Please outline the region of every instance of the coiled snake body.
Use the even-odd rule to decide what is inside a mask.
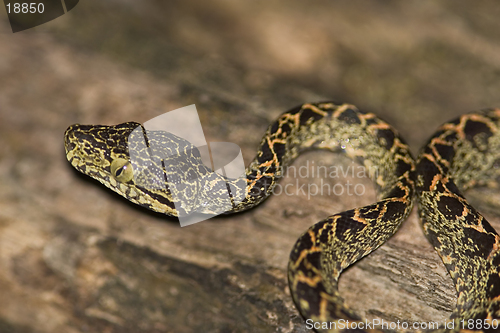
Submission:
[[[97,126],[73,125],[64,133],[67,158],[76,169],[98,180],[106,186],[133,202],[153,210],[176,216],[193,213],[236,212],[254,207],[270,195],[285,166],[306,149],[324,149],[342,152],[365,167],[377,188],[379,201],[371,205],[333,215],[309,228],[297,241],[291,252],[288,268],[289,286],[295,303],[303,317],[321,325],[315,328],[321,332],[384,332],[376,328],[362,328],[362,318],[344,304],[337,287],[341,271],[382,245],[398,228],[411,211],[416,192],[424,232],[442,259],[457,288],[457,306],[452,316],[457,324],[454,330],[439,329],[432,332],[460,331],[459,320],[500,318],[499,236],[489,224],[465,199],[460,191],[479,185],[495,185],[500,171],[500,110],[471,113],[442,126],[421,152],[416,166],[407,146],[394,129],[371,113],[364,113],[349,104],[318,103],[302,105],[282,114],[268,129],[262,141],[257,155],[247,168],[243,180],[228,180],[204,166],[196,150],[186,141],[164,132],[146,130],[138,123],[126,123],[115,126]],[[164,160],[155,159],[164,142],[188,158]],[[219,191],[229,191],[232,197],[242,194],[244,199],[227,207],[212,197]],[[360,323],[355,330],[330,325],[341,320]],[[166,183],[167,179],[187,184],[185,191],[169,189]],[[143,151],[141,164],[131,161],[129,152],[133,149]],[[143,147],[133,147],[133,135],[143,135],[147,144]],[[174,205],[173,195],[185,197],[185,203],[180,208]],[[476,327],[471,331],[466,325],[462,332],[481,332],[487,329]],[[196,188],[201,194],[196,198],[188,188]],[[210,201],[202,192],[211,191]],[[245,193],[235,193],[242,187]]]

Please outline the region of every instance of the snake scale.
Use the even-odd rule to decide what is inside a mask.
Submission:
[[[500,110],[474,112],[442,125],[421,152],[415,163],[406,144],[396,130],[373,114],[360,112],[354,105],[327,102],[302,105],[284,113],[270,125],[261,142],[257,155],[246,169],[243,199],[229,207],[220,207],[221,202],[203,197],[195,199],[189,189],[175,193],[164,184],[168,179],[214,193],[225,190],[236,196],[238,184],[215,173],[203,165],[198,153],[188,142],[166,132],[145,130],[139,123],[131,122],[113,126],[71,125],[64,134],[67,159],[79,171],[93,178],[134,203],[171,216],[177,216],[194,212],[238,212],[254,207],[272,194],[273,188],[287,166],[302,152],[311,149],[323,149],[343,153],[369,170],[378,193],[377,203],[333,215],[313,225],[298,239],[291,252],[288,267],[289,287],[296,306],[303,317],[320,325],[313,327],[319,332],[394,332],[373,327],[362,327],[363,319],[345,305],[338,291],[338,280],[342,271],[380,246],[395,233],[410,212],[416,197],[424,233],[439,255],[453,280],[457,291],[457,304],[452,316],[455,328],[443,327],[423,332],[484,332],[493,330],[483,325],[466,326],[471,321],[500,319],[500,237],[485,219],[464,198],[461,192],[475,186],[497,186],[500,173]],[[175,150],[189,156],[181,161],[174,158],[161,161],[154,158],[166,141]],[[142,149],[142,163],[133,163],[129,154],[132,149]],[[133,135],[143,135],[147,143],[143,148],[133,147]],[[174,205],[172,194],[184,195],[186,202],[179,208]],[[336,327],[342,321],[357,325]]]

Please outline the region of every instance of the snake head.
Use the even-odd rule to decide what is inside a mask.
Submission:
[[[206,214],[219,214],[232,208],[223,203],[227,192],[226,179],[203,164],[198,149],[188,141],[164,131],[148,131],[139,123],[129,122],[114,126],[88,125],[72,125],[66,130],[65,137],[66,158],[79,171],[95,179],[133,203],[172,216],[186,216],[194,212]]]
[[[126,161],[129,160],[128,143],[128,138],[133,131],[137,129],[142,129],[141,124],[134,122],[129,122],[114,126],[94,125],[72,125],[65,131],[65,144],[66,156],[68,160],[78,171],[97,179],[102,178],[109,182],[109,178],[111,175],[111,164],[116,160],[121,159]]]
[[[131,159],[131,153],[138,150],[142,158],[147,159],[144,153],[148,155],[146,131],[141,124],[134,122],[128,122],[114,126],[96,125],[72,125],[65,131],[65,144],[66,156],[71,165],[80,172],[97,180],[107,187],[129,200],[144,207],[173,216],[178,215],[165,184],[164,177],[158,165],[153,165],[150,160],[142,163],[135,163]],[[155,170],[153,177],[149,174],[148,184],[141,184],[148,167]],[[156,182],[157,186],[151,186],[151,182]],[[142,167],[142,173],[138,172]],[[145,147],[139,148],[141,144]],[[134,173],[134,163],[136,167]]]

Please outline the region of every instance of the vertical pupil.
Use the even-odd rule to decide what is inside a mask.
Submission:
[[[126,165],[125,165],[121,167],[116,170],[116,175],[117,177],[120,176],[126,167]]]

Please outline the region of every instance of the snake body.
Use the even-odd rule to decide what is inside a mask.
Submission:
[[[500,319],[500,237],[484,217],[467,202],[461,191],[477,186],[489,186],[497,187],[500,179],[500,110],[496,109],[467,114],[441,126],[421,152],[418,160],[417,195],[419,206],[419,213],[425,235],[440,256],[454,282],[457,293],[457,304],[453,317],[477,320],[478,319]]]
[[[236,180],[226,179],[204,166],[197,151],[190,143],[171,134],[159,131],[148,131],[135,121],[115,126],[71,125],[65,133],[66,154],[70,163],[79,171],[94,178],[134,203],[171,216],[180,216],[192,213],[232,213],[252,208],[270,196],[285,167],[306,149],[321,149],[342,152],[366,168],[378,191],[378,203],[333,215],[309,228],[297,241],[291,252],[288,268],[289,287],[294,301],[303,317],[318,323],[338,323],[340,319],[362,324],[362,319],[344,304],[337,287],[340,274],[344,269],[380,246],[394,233],[411,211],[416,193],[424,232],[441,257],[454,281],[458,294],[457,306],[452,318],[463,319],[500,319],[499,236],[483,217],[466,201],[460,191],[479,185],[495,184],[500,172],[500,110],[472,113],[442,126],[421,152],[416,166],[407,146],[395,129],[371,113],[363,113],[352,105],[327,102],[302,105],[284,113],[268,128],[261,142],[257,155],[247,168],[244,176]],[[314,328],[320,332],[386,332],[375,328],[358,327],[354,330],[320,325]],[[228,204],[213,194],[224,192],[243,199]],[[140,163],[130,157],[131,151],[140,152]],[[184,198],[182,207],[174,206],[174,198]],[[187,185],[169,188],[167,181]],[[439,329],[432,332],[460,331],[457,324],[455,330]],[[166,146],[178,155],[161,151]],[[154,158],[159,155],[172,156],[164,159]],[[136,142],[143,142],[144,146],[136,146]],[[487,331],[477,328],[474,332]],[[142,140],[133,140],[138,135]]]

